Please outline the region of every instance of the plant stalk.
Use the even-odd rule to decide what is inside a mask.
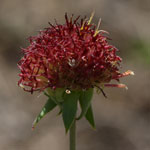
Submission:
[[[76,150],[76,121],[75,119],[70,129],[70,150]]]

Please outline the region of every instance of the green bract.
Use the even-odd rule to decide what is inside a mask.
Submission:
[[[59,115],[60,114],[62,114],[64,125],[67,133],[70,128],[74,120],[78,120],[84,117],[85,117],[93,128],[95,128],[94,118],[93,115],[91,103],[92,98],[93,94],[93,88],[90,88],[86,90],[77,90],[66,92],[66,89],[62,88],[58,88],[54,90],[48,88],[45,93],[45,94],[48,98],[47,102],[46,103],[37,117],[33,123],[33,129],[39,121],[49,112],[52,111],[57,105],[60,109]],[[81,113],[78,118],[77,115],[78,103],[80,104],[81,109]]]

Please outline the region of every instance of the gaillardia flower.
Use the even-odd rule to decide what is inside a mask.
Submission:
[[[73,14],[69,19],[66,13],[65,17],[65,21],[66,20],[64,24],[57,24],[53,25],[49,23],[50,26],[39,32],[37,36],[30,37],[29,39],[30,45],[26,48],[22,48],[24,55],[18,64],[21,71],[20,75],[20,79],[17,84],[26,91],[33,93],[35,91],[43,91],[48,98],[46,103],[39,114],[38,114],[33,123],[32,128],[34,129],[37,124],[47,113],[51,111],[57,106],[58,106],[60,110],[58,114],[62,116],[66,132],[70,131],[70,150],[75,150],[75,140],[76,120],[80,120],[81,118],[85,117],[86,119],[93,128],[95,128],[94,116],[92,106],[92,100],[94,88],[101,92],[106,98],[106,96],[103,90],[104,87],[115,87],[126,88],[125,84],[111,84],[111,80],[116,80],[118,83],[120,78],[126,76],[135,74],[130,70],[123,73],[119,72],[120,67],[121,59],[116,53],[118,49],[109,43],[109,38],[106,36],[107,32],[103,30],[99,30],[101,19],[97,26],[91,23],[94,13],[92,13],[90,19],[83,18],[79,20],[80,17],[73,19]],[[80,114],[77,113],[79,106],[80,108]]]
[[[53,25],[49,23],[50,26],[42,31],[40,31],[38,35],[29,38],[30,45],[26,48],[22,48],[24,55],[18,64],[21,71],[19,75],[20,79],[18,83],[25,91],[30,91],[31,93],[34,91],[42,91],[48,87],[52,89],[63,88],[67,90],[83,90],[95,87],[99,87],[101,89],[106,86],[117,87],[127,87],[123,84],[110,84],[110,80],[115,80],[119,81],[119,78],[129,75],[133,74],[132,70],[124,73],[120,73],[119,70],[121,59],[117,54],[116,56],[117,48],[110,44],[109,43],[109,38],[105,35],[107,32],[103,30],[99,30],[100,20],[97,27],[93,24],[90,23],[93,17],[93,13],[88,21],[85,17],[79,21],[79,17],[73,20],[73,16],[68,18],[66,13],[65,18],[65,24],[59,24]]]

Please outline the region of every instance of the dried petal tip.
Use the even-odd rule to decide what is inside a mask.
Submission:
[[[136,74],[132,71],[130,71],[130,75],[134,75]]]
[[[124,73],[122,74],[125,76],[131,75],[135,75],[133,71],[129,70]]]
[[[88,22],[88,25],[90,25],[95,13],[95,11],[93,11]]]
[[[24,85],[20,83],[19,86],[24,89],[26,87]]]
[[[121,73],[117,75],[112,77],[113,79],[117,79],[131,75],[134,75],[134,72],[130,70],[127,71],[123,73]]]
[[[111,87],[124,88],[127,90],[129,88],[124,84],[104,84],[105,87]]]

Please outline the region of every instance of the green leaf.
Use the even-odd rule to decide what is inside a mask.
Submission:
[[[64,96],[64,101],[62,105],[62,113],[64,124],[66,130],[66,134],[67,133],[71,126],[73,122],[76,117],[77,108],[77,104],[80,94],[80,92],[75,91],[71,91],[71,93],[69,94],[65,93]]]
[[[35,119],[33,123],[32,128],[34,129],[38,122],[49,112],[54,108],[56,107],[56,103],[54,103],[54,101],[50,99],[52,98],[49,98],[44,106],[39,114]]]
[[[43,94],[49,98],[50,97],[46,91],[42,92],[45,93]]]
[[[86,113],[91,103],[91,102],[93,95],[93,88],[91,88],[85,91],[82,91],[82,93],[79,99],[80,104],[82,111],[81,109],[81,114],[80,115],[77,119],[79,120],[80,119],[84,116],[85,116]]]
[[[57,101],[58,102],[63,102],[64,101],[63,96],[65,93],[65,89],[63,88],[58,88],[56,89],[54,94]]]
[[[90,107],[89,107],[87,112],[85,116],[85,117],[93,128],[95,129],[95,124],[93,112],[91,104]]]
[[[49,95],[55,103],[59,105],[60,103],[64,101],[63,96],[65,93],[65,89],[63,88],[57,88],[54,90],[50,88],[48,88],[46,89],[48,94],[46,95]]]

